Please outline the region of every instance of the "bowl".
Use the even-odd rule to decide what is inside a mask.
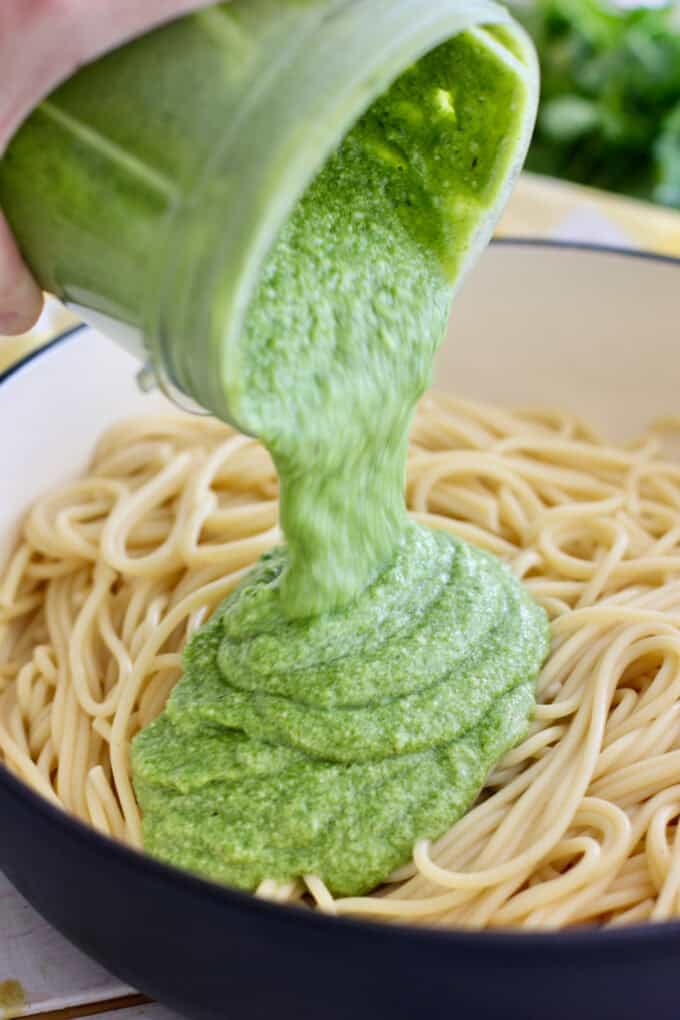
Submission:
[[[492,1020],[637,1020],[651,1011],[655,1020],[677,1019],[677,980],[680,951],[680,923],[653,924],[616,930],[574,930],[543,934],[449,931],[328,918],[307,910],[270,904],[185,874],[101,836],[48,804],[0,766],[0,866],[22,894],[73,942],[127,982],[195,1020],[222,1020],[227,1017],[351,1020],[431,1020],[446,1016]],[[677,326],[680,303],[680,260],[571,245],[505,242],[492,245],[469,277],[453,310],[449,340],[438,357],[436,384],[460,395],[508,404],[560,405],[590,417],[611,438],[626,439],[659,414],[677,412],[680,359]],[[134,382],[137,366],[130,356],[88,328],[69,332],[0,378],[0,479],[0,562],[11,545],[21,515],[38,493],[84,468],[98,433],[118,418],[163,406],[162,397],[141,395]]]

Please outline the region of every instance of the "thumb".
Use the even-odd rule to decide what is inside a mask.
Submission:
[[[0,333],[15,335],[25,332],[33,326],[41,313],[43,301],[42,292],[27,268],[14,240],[4,217],[0,214]]]

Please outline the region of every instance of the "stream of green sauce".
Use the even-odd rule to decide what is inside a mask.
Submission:
[[[239,364],[230,366],[230,402],[272,453],[281,481],[281,519],[287,545],[267,555],[189,643],[185,653],[185,673],[160,717],[134,739],[132,758],[135,787],[142,808],[145,847],[165,860],[229,884],[252,890],[265,878],[283,880],[318,873],[336,895],[370,890],[409,858],[415,839],[440,835],[470,806],[494,762],[524,735],[534,703],[534,680],[549,647],[546,616],[497,559],[445,534],[411,524],[404,503],[406,446],[414,405],[430,381],[433,356],[445,332],[454,280],[470,239],[509,171],[505,150],[520,129],[523,114],[515,71],[499,63],[473,35],[462,35],[444,44],[406,72],[354,127],[302,198],[271,251],[245,324]]]

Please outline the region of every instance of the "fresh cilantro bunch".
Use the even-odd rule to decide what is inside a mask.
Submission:
[[[519,6],[512,9],[532,35],[539,54],[542,74],[542,96],[537,127],[527,165],[529,169],[680,208],[680,13],[675,5],[658,8],[617,9],[597,0],[537,0],[530,6]]]

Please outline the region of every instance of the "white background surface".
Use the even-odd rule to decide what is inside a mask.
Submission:
[[[10,885],[0,872],[0,981],[13,980],[19,982],[25,992],[28,1002],[23,1015],[33,1015],[78,1005],[99,1003],[131,994],[133,990],[109,974],[74,947],[36,913],[33,909]],[[100,1014],[100,1018],[114,1017],[118,1020],[181,1020],[173,1013],[156,1004]]]

